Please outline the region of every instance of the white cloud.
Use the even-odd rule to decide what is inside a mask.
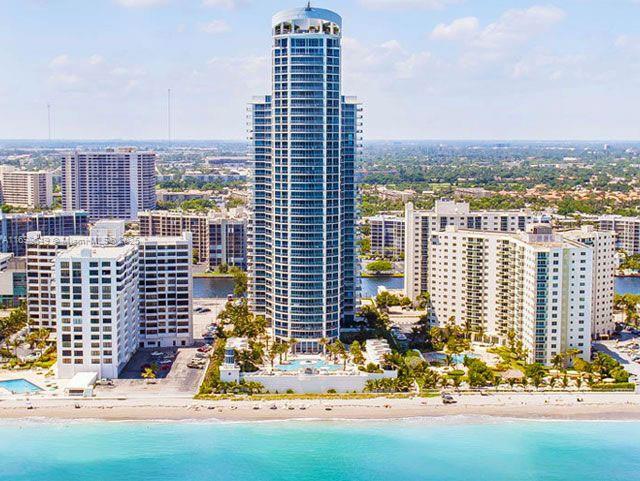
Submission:
[[[628,35],[619,35],[614,42],[615,46],[621,49],[636,50],[640,50],[640,36]],[[640,0],[637,1],[640,3]]]
[[[62,67],[68,64],[69,64],[70,60],[69,56],[66,54],[62,54],[55,57],[49,62],[49,66],[52,68]]]
[[[104,61],[103,57],[97,54],[95,54],[88,58],[88,60],[89,64],[93,65],[97,65],[102,63]]]
[[[202,0],[202,5],[206,7],[221,8],[228,10],[232,10],[245,5],[248,4],[248,0]]]
[[[417,8],[424,9],[442,9],[448,5],[460,3],[461,0],[360,0],[360,4],[368,8],[377,9],[389,9],[393,8],[398,9],[413,9]]]
[[[131,8],[144,8],[157,6],[166,4],[168,0],[115,0],[118,4],[124,7]]]
[[[232,29],[225,21],[221,20],[214,20],[207,23],[201,24],[199,28],[202,32],[210,34],[220,34],[228,32]]]
[[[442,40],[457,40],[469,38],[477,33],[479,29],[479,20],[475,17],[463,17],[455,20],[449,24],[442,23],[437,25],[431,33],[431,38]]]
[[[554,6],[533,6],[526,9],[515,9],[507,10],[497,21],[486,26],[479,34],[475,42],[477,46],[490,49],[496,49],[507,48],[542,33],[565,18],[566,14],[562,9]]]
[[[81,95],[106,96],[125,94],[140,84],[146,74],[142,67],[117,65],[107,62],[101,55],[95,54],[89,57],[81,59],[72,59],[65,55],[57,56],[49,64],[51,71],[49,82],[54,89]]]

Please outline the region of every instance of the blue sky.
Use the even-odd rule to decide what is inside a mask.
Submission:
[[[325,0],[312,3],[339,12],[344,18],[344,93],[359,96],[365,105],[365,137],[373,139],[640,139],[640,0],[510,0]],[[46,103],[52,103],[56,138],[97,139],[154,139],[167,137],[166,88],[173,90],[174,137],[185,139],[244,139],[246,101],[269,90],[270,18],[278,10],[301,5],[302,0],[0,0],[0,131],[0,138],[45,138],[47,134]]]

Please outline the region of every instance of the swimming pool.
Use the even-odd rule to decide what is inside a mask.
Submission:
[[[282,364],[275,367],[277,370],[284,371],[289,371],[293,372],[298,371],[302,371],[308,368],[315,369],[326,369],[332,371],[336,371],[342,368],[342,366],[334,364],[328,363],[321,359],[297,359],[292,361],[288,364]]]
[[[33,393],[42,391],[42,389],[30,382],[24,379],[15,379],[13,380],[0,381],[0,388],[3,388],[15,394],[20,394]]]
[[[465,357],[474,358],[479,358],[478,354],[455,354],[451,356],[454,364],[462,364]],[[428,361],[445,362],[446,354],[438,352],[434,353],[427,353],[426,357]]]

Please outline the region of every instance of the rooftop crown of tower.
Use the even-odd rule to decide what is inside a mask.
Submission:
[[[330,10],[312,7],[309,5],[306,7],[297,8],[282,11],[275,14],[272,19],[273,35],[306,34],[323,34],[341,36],[342,18],[338,14]]]

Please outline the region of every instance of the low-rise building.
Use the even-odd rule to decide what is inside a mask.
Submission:
[[[390,215],[378,215],[366,219],[370,227],[370,253],[375,256],[380,256],[395,259],[403,256],[405,247],[405,222],[404,218]]]

